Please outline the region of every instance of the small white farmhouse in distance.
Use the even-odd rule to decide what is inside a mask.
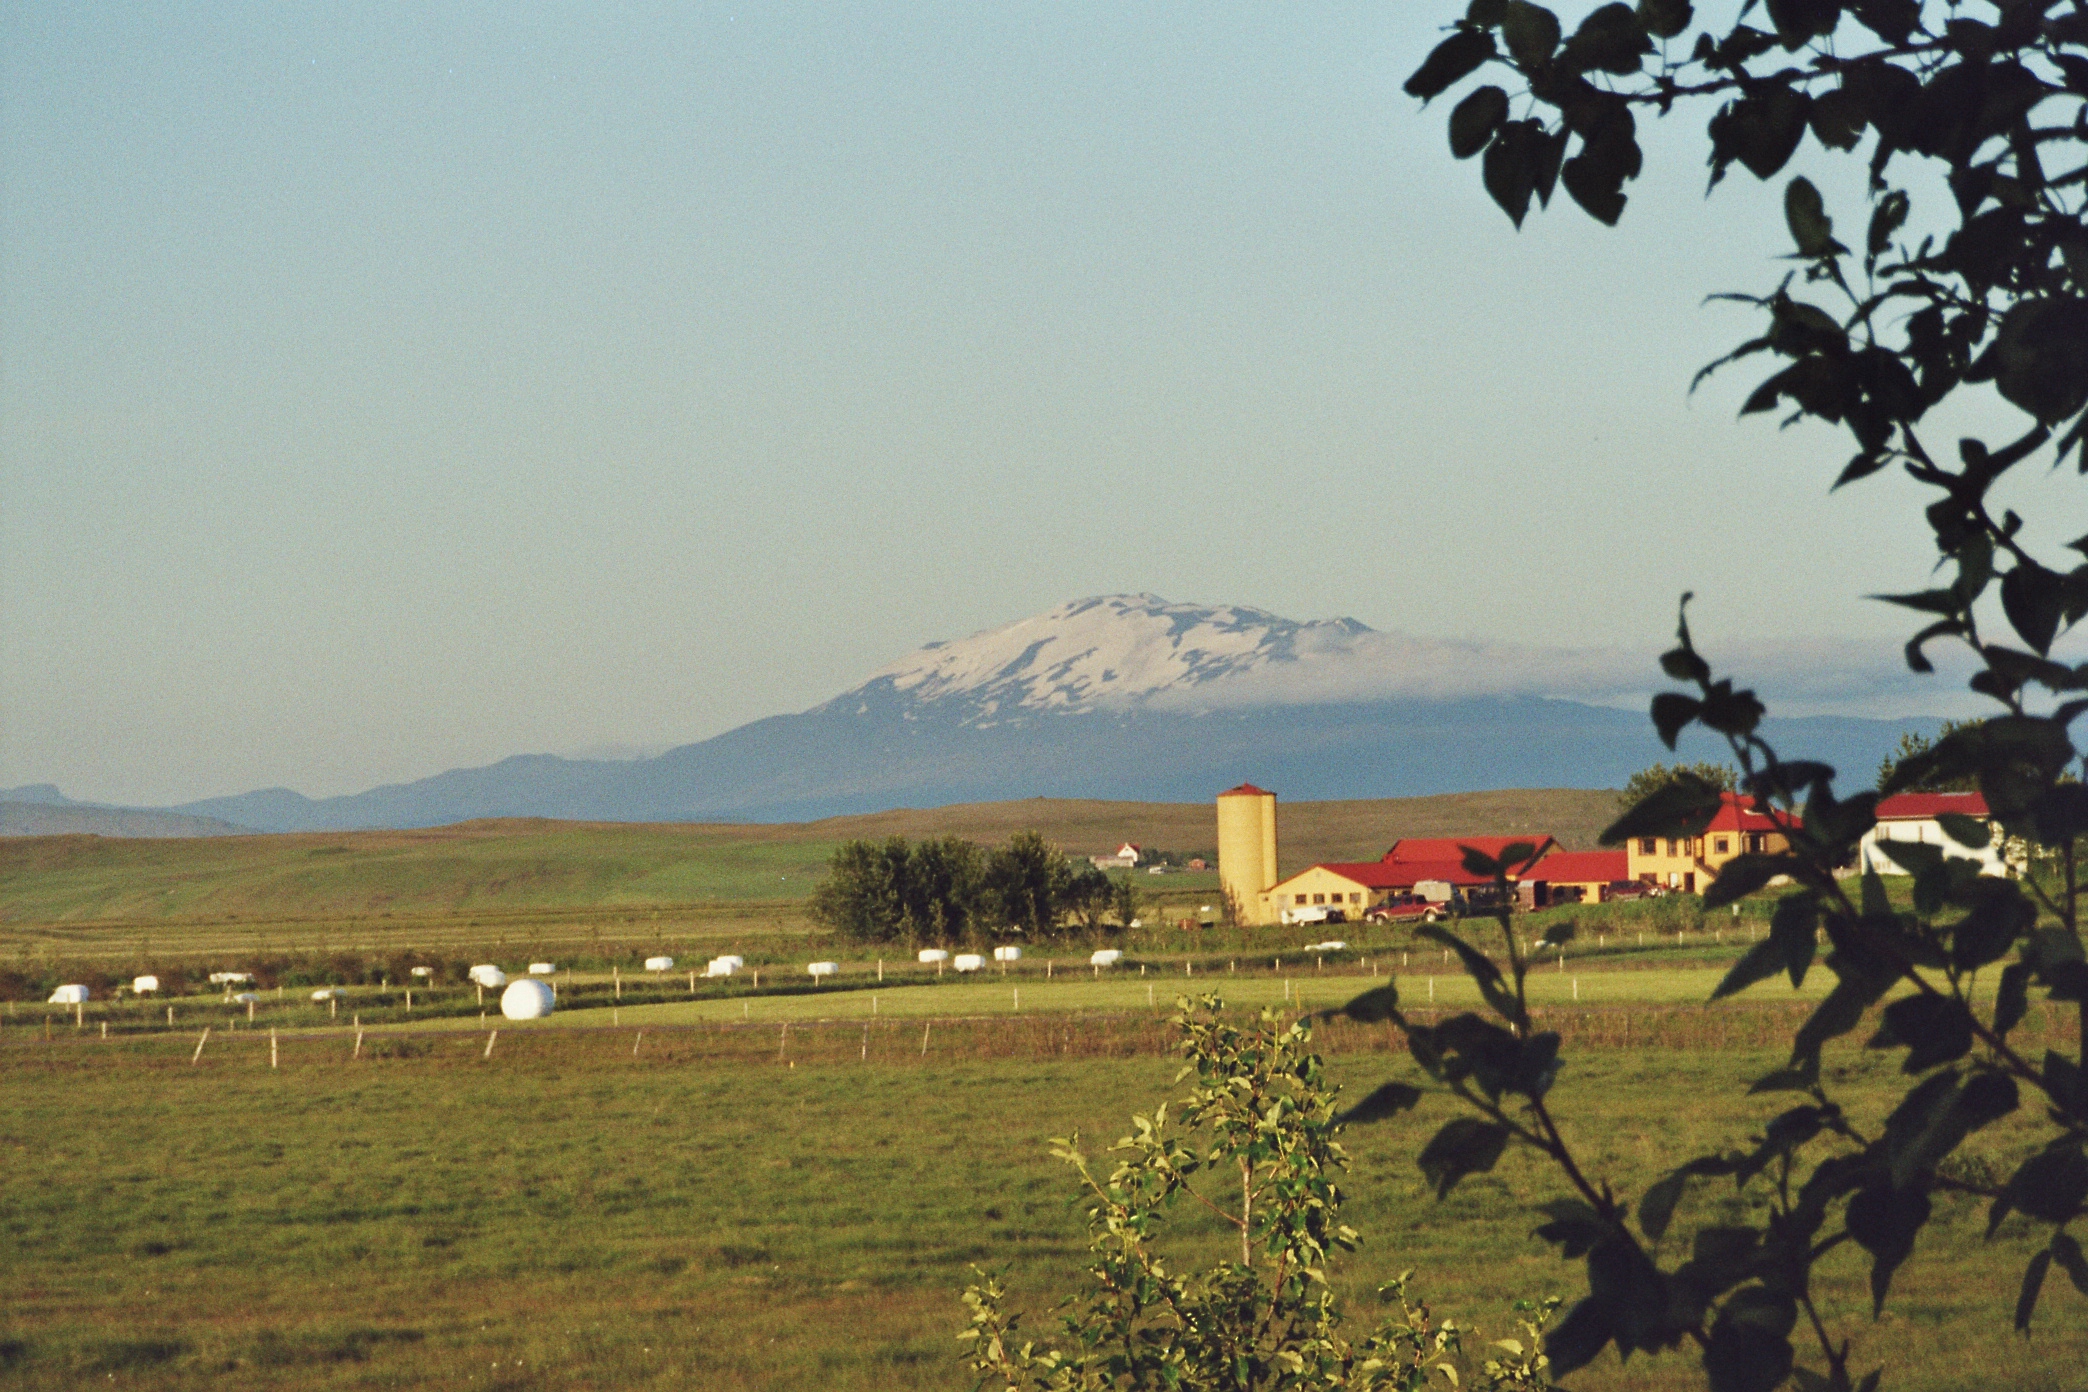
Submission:
[[[1091,861],[1097,868],[1133,868],[1140,862],[1141,848],[1133,843],[1126,842],[1122,844],[1113,856],[1101,856],[1091,857]]]
[[[1882,799],[1876,808],[1877,824],[1861,839],[1858,849],[1859,869],[1886,874],[1910,873],[1891,858],[1892,843],[1921,843],[1940,847],[1946,857],[1979,860],[1982,875],[2003,876],[2008,874],[1998,827],[1994,829],[1992,842],[1984,848],[1967,847],[1947,836],[1939,819],[1948,813],[1983,819],[1989,814],[1983,795],[1976,792],[1899,794]]]

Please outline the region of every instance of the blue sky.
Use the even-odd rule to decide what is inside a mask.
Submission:
[[[1134,590],[1437,637],[1577,648],[1655,645],[1688,587],[1707,644],[1834,643],[1889,658],[1908,626],[1863,593],[1921,586],[1931,561],[1912,486],[1887,477],[1830,497],[1843,439],[1733,415],[1758,373],[1747,366],[1688,396],[1690,373],[1749,332],[1746,314],[1700,303],[1711,290],[1767,288],[1781,271],[1780,193],[1741,174],[1704,200],[1700,116],[1649,138],[1649,173],[1614,233],[1562,202],[1516,234],[1401,85],[1456,5],[165,5],[114,12],[23,0],[0,16],[0,785],[54,780],[75,796],[159,803],[280,783],[324,795],[526,752],[682,742],[826,699],[903,652],[1094,594]],[[1847,176],[1820,170],[1834,212],[1861,219]],[[1956,695],[1915,691],[1908,712],[1961,710]],[[2065,482],[2024,480],[2032,503]]]

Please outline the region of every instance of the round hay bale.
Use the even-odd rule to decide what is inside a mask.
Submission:
[[[479,964],[470,968],[468,974],[469,979],[481,986],[491,989],[497,989],[506,985],[508,979],[504,971],[495,964]]]
[[[993,951],[993,957],[996,962],[1010,962],[1020,960],[1022,955],[1022,949],[1018,946],[997,946]]]
[[[133,978],[132,989],[135,994],[142,994],[156,992],[160,989],[159,978],[155,975],[140,975]]]
[[[1099,967],[1118,965],[1122,960],[1124,955],[1122,951],[1117,949],[1100,949],[1091,954],[1090,961],[1092,965]]]
[[[528,967],[528,974],[534,976],[548,976],[554,974],[556,970],[555,964],[548,962],[531,962]]]
[[[952,963],[953,969],[958,972],[976,972],[983,968],[985,960],[982,955],[973,953],[957,954]]]
[[[674,969],[674,957],[661,955],[647,958],[644,963],[644,969],[651,972],[664,972]]]
[[[920,950],[917,954],[917,960],[923,964],[935,964],[947,962],[951,959],[951,954],[948,950],[936,948]]]
[[[555,1008],[555,995],[549,983],[533,978],[516,979],[507,986],[501,998],[500,1007],[503,1017],[513,1020],[541,1019],[549,1016]]]
[[[60,984],[48,998],[48,1003],[63,1004],[81,1004],[89,1000],[91,995],[89,987],[83,984]]]
[[[834,976],[838,975],[839,968],[838,963],[831,961],[821,961],[808,964],[808,974],[815,978]]]

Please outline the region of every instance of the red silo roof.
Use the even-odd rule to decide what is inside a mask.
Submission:
[[[1218,797],[1242,796],[1249,796],[1262,797],[1275,795],[1250,783],[1244,783],[1219,793]]]

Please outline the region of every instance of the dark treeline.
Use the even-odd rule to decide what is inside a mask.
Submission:
[[[1043,943],[1118,934],[1138,916],[1137,892],[1128,882],[1116,881],[1093,866],[1073,861],[1034,831],[1018,833],[1003,846],[989,849],[955,837],[849,841],[835,851],[827,876],[813,896],[811,915],[824,927],[856,942],[902,944],[908,947],[976,945],[1009,941]]]

